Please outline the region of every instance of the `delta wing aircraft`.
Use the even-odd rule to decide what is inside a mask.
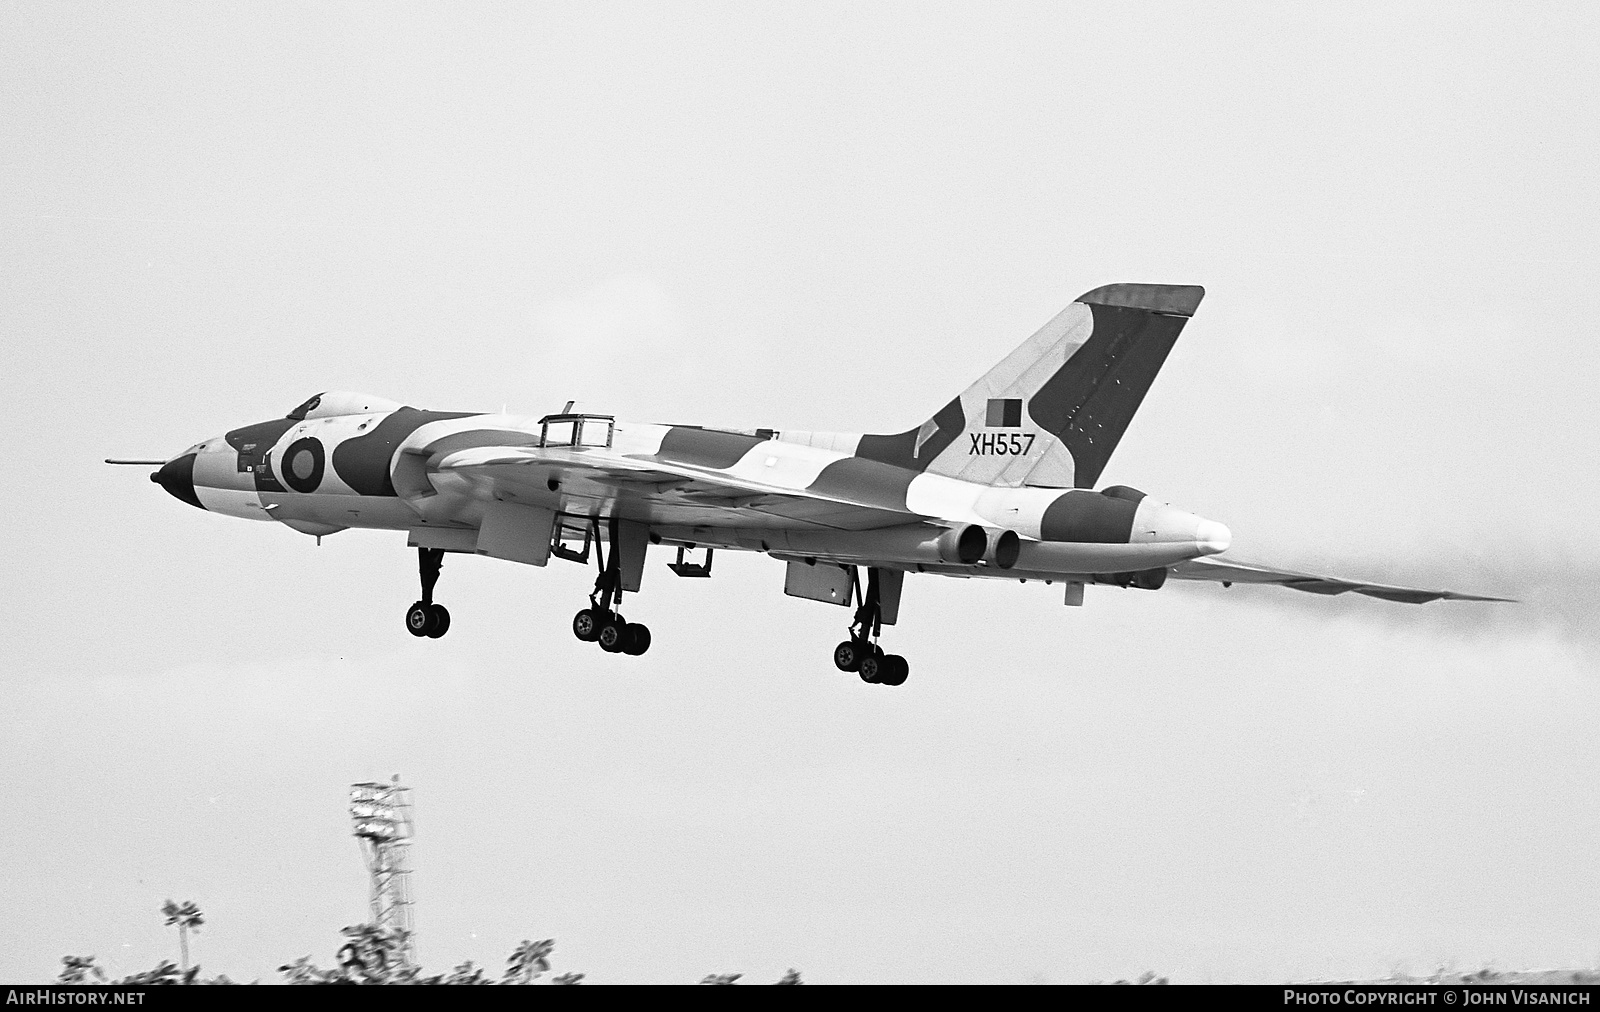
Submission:
[[[406,628],[418,638],[445,635],[451,615],[433,596],[446,553],[477,554],[541,567],[553,558],[597,566],[595,589],[571,623],[577,637],[611,653],[644,654],[652,641],[648,627],[622,617],[622,597],[639,590],[650,545],[676,550],[670,569],[680,577],[709,577],[715,550],[763,552],[786,565],[786,594],[854,609],[848,637],[834,649],[834,664],[872,684],[902,685],[910,666],[878,645],[882,628],[896,623],[907,573],[1062,584],[1067,605],[1080,605],[1087,583],[1156,591],[1169,579],[1275,584],[1320,595],[1353,592],[1395,602],[1504,599],[1350,581],[1226,560],[1230,529],[1121,485],[1094,490],[1102,471],[1204,291],[1200,287],[1116,284],[1085,293],[982,377],[916,427],[894,434],[776,430],[737,431],[686,425],[638,424],[570,410],[537,418],[496,414],[428,411],[357,393],[325,391],[280,418],[244,426],[190,447],[167,461],[108,461],[161,465],[150,478],[181,501],[216,513],[277,523],[318,538],[353,527],[405,531],[420,560],[421,596],[406,612]]]

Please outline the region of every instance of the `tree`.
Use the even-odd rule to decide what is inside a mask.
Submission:
[[[62,984],[86,984],[90,975],[102,983],[107,979],[104,971],[97,965],[95,956],[82,957],[69,955],[62,957],[63,969],[58,979]]]
[[[453,985],[486,985],[495,983],[492,979],[485,976],[483,969],[469,959],[453,968],[451,972],[443,978],[442,983]]]
[[[143,973],[132,974],[113,983],[120,985],[164,985],[193,984],[197,975],[198,967],[183,971],[169,961],[162,960],[155,968]]]
[[[301,957],[293,962],[279,967],[278,972],[284,975],[289,985],[303,985],[332,983],[344,978],[336,971],[324,971],[312,964],[309,955]]]
[[[534,979],[550,969],[549,957],[554,947],[554,941],[550,939],[537,941],[523,940],[508,958],[503,983],[524,985],[531,984]]]
[[[406,936],[404,931],[364,923],[341,929],[347,940],[338,953],[338,961],[349,979],[367,983],[392,983],[407,971],[402,957]]]
[[[175,925],[179,928],[181,957],[181,967],[186,974],[188,970],[188,931],[197,931],[204,922],[203,914],[194,902],[188,900],[180,906],[168,898],[161,908],[166,918],[165,924],[169,926]]]

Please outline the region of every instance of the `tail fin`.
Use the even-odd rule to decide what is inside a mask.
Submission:
[[[1188,319],[1205,295],[1202,287],[1118,284],[1097,288],[1076,300],[970,387],[917,429],[894,435],[863,436],[857,455],[917,470],[998,486],[1093,487]]]

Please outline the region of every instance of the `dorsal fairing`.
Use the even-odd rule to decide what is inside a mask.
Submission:
[[[297,421],[346,415],[393,412],[403,406],[399,403],[385,398],[349,391],[327,391],[313,396],[298,406],[285,417]]]

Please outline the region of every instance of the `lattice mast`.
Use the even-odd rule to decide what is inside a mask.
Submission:
[[[408,964],[415,964],[413,908],[410,888],[408,852],[413,830],[409,789],[401,785],[397,773],[391,783],[372,782],[351,785],[350,810],[354,831],[370,876],[370,923],[397,933],[401,939],[401,958]]]

